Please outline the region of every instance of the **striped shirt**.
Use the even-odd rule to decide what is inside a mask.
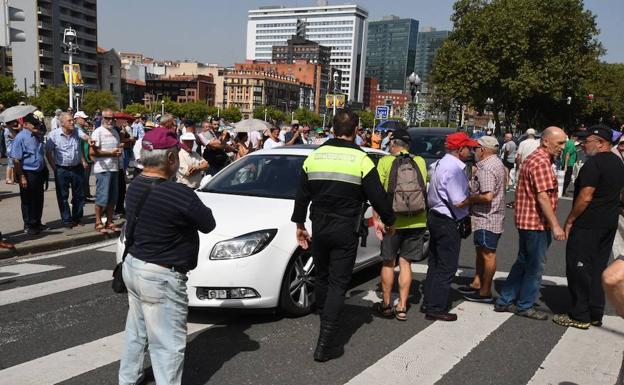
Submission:
[[[481,229],[490,231],[500,235],[503,231],[503,224],[505,213],[505,197],[504,190],[505,184],[506,170],[501,160],[496,156],[490,156],[476,163],[477,170],[472,179],[471,184],[471,192],[478,194],[493,193],[493,201],[485,203],[477,203],[472,205],[471,210],[472,224],[473,230],[477,230]]]
[[[82,150],[79,128],[74,127],[69,134],[65,134],[62,128],[51,131],[46,142],[46,151],[52,152],[55,164],[59,166],[69,167],[81,164]]]
[[[549,230],[550,228],[537,200],[537,194],[541,192],[546,192],[549,198],[552,209],[556,212],[558,200],[558,185],[556,177],[552,167],[552,157],[541,148],[538,148],[525,159],[520,172],[516,194],[515,222],[518,229],[525,230]]]
[[[92,134],[92,138],[95,142],[95,147],[97,147],[102,151],[111,151],[119,147],[120,141],[119,135],[113,127],[109,128],[105,128],[104,126],[99,126]],[[117,172],[120,167],[120,157],[96,157],[94,159],[94,173],[113,172]]]

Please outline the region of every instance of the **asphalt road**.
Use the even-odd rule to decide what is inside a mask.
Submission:
[[[378,267],[372,267],[355,275],[348,293],[340,338],[345,344],[345,356],[323,364],[313,362],[312,356],[318,328],[318,317],[285,318],[275,312],[196,310],[190,311],[189,322],[199,331],[190,335],[186,353],[183,384],[384,384],[388,383],[493,384],[559,383],[576,384],[614,384],[621,366],[624,341],[624,323],[608,308],[607,326],[577,333],[556,325],[492,312],[491,306],[464,302],[456,291],[452,293],[461,322],[444,325],[425,320],[418,310],[421,297],[422,267],[416,266],[407,322],[377,318],[371,311],[371,305],[378,300]],[[0,384],[116,384],[119,361],[118,349],[127,309],[127,298],[110,290],[110,271],[115,263],[110,246],[33,259],[6,260],[0,264]],[[569,302],[564,277],[564,243],[554,242],[550,250],[545,272],[554,282],[545,280],[540,299],[541,308],[555,313],[565,311]],[[517,234],[509,219],[499,246],[498,271],[508,272],[517,252]],[[460,263],[463,275],[470,274],[474,263],[474,250],[470,239],[463,242]],[[564,216],[569,209],[570,202],[563,199],[559,212]],[[460,275],[454,285],[467,283],[470,278]],[[608,355],[593,358],[599,351]]]

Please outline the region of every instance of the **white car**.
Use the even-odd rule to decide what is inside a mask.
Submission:
[[[228,166],[196,190],[198,197],[212,210],[216,223],[216,228],[208,234],[201,233],[197,267],[188,273],[188,289],[189,307],[252,308],[279,308],[288,315],[303,315],[308,313],[314,300],[314,265],[311,253],[299,248],[295,238],[296,228],[291,219],[303,161],[317,146],[290,146],[254,152]],[[378,262],[380,243],[371,227],[366,240],[366,247],[359,247],[354,269],[356,271]],[[367,148],[367,152],[375,162],[386,153],[381,151]],[[370,207],[365,214],[366,219],[373,215]],[[120,240],[117,254],[120,259],[122,249]],[[311,231],[309,219],[306,228]]]

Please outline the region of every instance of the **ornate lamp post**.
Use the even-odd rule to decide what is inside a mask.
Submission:
[[[73,97],[74,92],[73,85],[73,54],[77,52],[79,48],[77,42],[77,35],[75,30],[70,27],[64,30],[63,43],[66,48],[66,53],[68,54],[69,64],[69,106],[73,111],[74,103]]]
[[[407,77],[410,87],[411,101],[410,106],[410,110],[409,125],[412,126],[415,124],[417,111],[417,105],[418,101],[417,97],[418,89],[421,83],[421,80],[419,76],[413,72]]]

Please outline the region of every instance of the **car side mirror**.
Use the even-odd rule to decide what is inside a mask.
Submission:
[[[206,187],[209,182],[213,179],[213,175],[207,175],[203,177],[200,183],[199,189],[202,190]]]

